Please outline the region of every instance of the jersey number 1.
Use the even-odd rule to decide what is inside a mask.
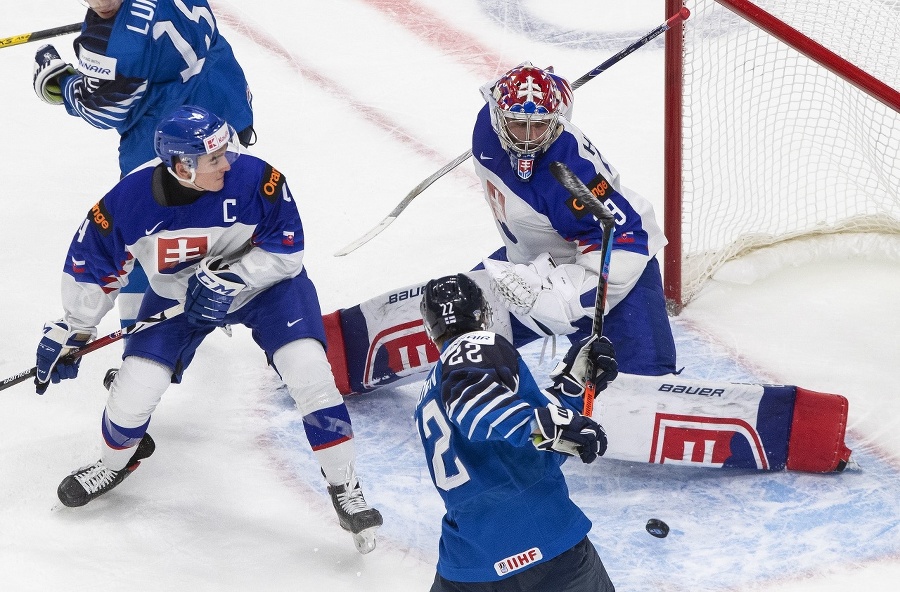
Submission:
[[[201,71],[205,62],[205,58],[199,59],[191,46],[178,31],[172,21],[160,21],[153,26],[153,35],[154,41],[164,34],[168,35],[174,46],[186,63],[187,68],[181,71],[182,82],[186,82]],[[215,28],[215,22],[211,13],[206,7],[194,7],[190,8],[181,0],[174,0],[175,5],[187,18],[196,23],[202,19],[206,21],[210,28],[210,33],[206,38],[206,44],[208,50]]]

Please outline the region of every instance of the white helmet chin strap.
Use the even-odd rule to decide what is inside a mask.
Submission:
[[[177,180],[181,183],[188,185],[193,188],[200,191],[209,191],[195,184],[196,176],[196,169],[192,168],[189,168],[191,175],[190,179],[184,179],[179,176],[173,168],[167,167],[167,171]]]

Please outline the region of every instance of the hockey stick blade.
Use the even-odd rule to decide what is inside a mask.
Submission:
[[[615,219],[611,212],[564,163],[555,161],[550,163],[551,172],[560,184],[574,197],[583,204],[588,211],[597,218],[601,226],[603,235],[601,249],[602,268],[598,278],[598,285],[593,322],[592,333],[598,338],[602,336],[610,264],[611,248],[615,224]],[[593,380],[594,370],[593,364],[588,359],[583,407],[583,415],[590,417],[593,412],[593,406],[596,388]],[[601,178],[603,183],[608,184],[606,180]]]
[[[437,180],[467,160],[472,154],[470,149],[424,180],[411,191],[407,195],[394,210],[377,225],[361,237],[336,252],[335,257],[347,255],[360,247],[379,234],[399,216],[411,201]],[[680,11],[663,23],[643,36],[578,79],[572,85],[572,91],[577,89],[652,40],[668,30],[677,23],[686,20],[691,15],[688,7],[682,7]]]
[[[0,48],[8,47],[67,34],[72,33],[80,32],[83,24],[79,22],[59,27],[37,31],[5,38],[0,38]]]
[[[157,314],[134,323],[93,341],[81,348],[72,351],[64,356],[60,361],[71,361],[119,340],[126,336],[139,332],[183,313],[184,304],[177,304]],[[29,370],[24,371],[3,380],[0,384],[0,392],[14,385],[25,381],[37,375],[37,367],[33,367]]]

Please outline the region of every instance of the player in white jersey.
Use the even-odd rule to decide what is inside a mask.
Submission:
[[[185,312],[127,337],[121,367],[111,384],[103,417],[100,460],[72,473],[59,486],[58,495],[64,506],[81,506],[119,485],[155,447],[147,432],[152,413],[171,382],[179,382],[201,341],[218,326],[246,324],[301,410],[307,438],[322,469],[341,527],[352,532],[357,548],[364,553],[375,548],[375,530],[383,523],[380,513],[366,504],[354,467],[355,455],[351,422],[324,351],[325,335],[316,291],[303,266],[304,238],[299,212],[282,173],[252,155],[241,155],[235,130],[220,117],[198,106],[183,106],[164,118],[155,131],[155,149],[162,163],[128,175],[92,207],[70,245],[63,276],[63,318],[46,324],[37,352],[36,390],[42,394],[50,383],[77,376],[78,364],[60,360],[71,347],[82,345],[95,336],[98,323],[109,310],[137,260],[146,270],[150,286],[141,303],[141,319],[183,303]]]
[[[675,372],[675,347],[666,311],[659,266],[655,256],[667,243],[648,200],[622,186],[618,174],[584,133],[569,121],[573,97],[567,80],[525,62],[481,89],[487,103],[479,114],[473,132],[472,150],[476,170],[505,246],[484,262],[495,296],[511,311],[514,341],[517,347],[540,336],[565,335],[576,341],[590,334],[601,262],[602,227],[550,173],[550,163],[557,160],[568,166],[613,213],[616,220],[610,265],[604,333],[615,343],[621,371],[634,374],[661,375]]]

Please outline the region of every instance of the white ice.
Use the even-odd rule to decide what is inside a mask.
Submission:
[[[0,392],[0,590],[270,591],[309,590],[410,592],[428,589],[434,573],[441,511],[410,419],[418,387],[416,381],[347,400],[357,432],[359,468],[369,499],[386,517],[377,550],[362,557],[339,527],[292,405],[245,329],[228,338],[218,331],[202,346],[183,383],[167,392],[150,425],[158,451],[114,492],[80,509],[60,509],[54,489],[66,473],[97,458],[104,371],[117,364],[121,349],[116,344],[85,357],[79,378],[53,387],[41,398],[26,383]],[[308,267],[326,313],[424,279],[467,269],[500,244],[469,162],[426,190],[389,229],[353,254],[337,259],[331,255],[385,216],[413,186],[467,149],[482,82],[525,59],[575,79],[665,19],[662,0],[454,0],[254,0],[215,0],[220,29],[233,45],[253,89],[259,142],[254,151],[287,174],[305,223]],[[590,466],[568,466],[573,494],[595,522],[591,535],[619,591],[892,591],[900,580],[900,398],[893,374],[900,361],[900,265],[897,258],[864,250],[852,257],[836,257],[833,250],[795,266],[789,261],[761,274],[736,273],[741,282],[713,281],[674,323],[685,373],[719,379],[779,382],[845,395],[851,403],[848,442],[861,468],[841,475],[734,472],[600,461]],[[60,315],[59,277],[67,245],[88,208],[117,180],[116,138],[39,101],[30,87],[31,60],[40,42],[0,50],[2,89],[0,272],[2,287],[0,377],[31,368],[41,325]],[[574,118],[621,173],[626,184],[652,199],[662,217],[662,50],[653,42],[578,91]],[[5,9],[0,37],[78,22],[84,9],[74,0],[35,0]],[[673,532],[664,540],[649,538],[642,525],[653,516],[667,520]],[[65,58],[73,58],[70,36],[53,40]],[[530,348],[525,353],[539,375],[549,369]],[[102,335],[117,328],[112,314],[100,328]]]

